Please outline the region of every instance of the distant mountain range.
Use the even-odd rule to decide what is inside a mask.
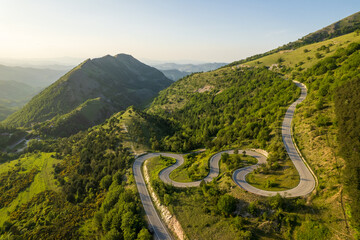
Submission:
[[[160,91],[170,85],[173,82],[167,78],[158,70],[142,63],[129,55],[124,54],[120,54],[115,56],[108,55],[101,58],[88,59],[73,69],[33,98],[33,99],[20,110],[16,112],[7,118],[3,123],[13,126],[25,126],[38,125],[39,129],[48,134],[63,135],[71,134],[79,130],[85,129],[104,120],[114,113],[125,109],[131,105],[139,106],[146,103]]]
[[[55,81],[60,77],[68,71],[66,70],[41,69],[22,67],[12,67],[8,66],[0,65],[0,121],[4,119],[9,115],[15,111],[29,101],[30,99],[44,88],[48,86]]]
[[[186,64],[168,63],[165,63],[161,64],[154,64],[153,66],[161,71],[170,79],[174,81],[178,81],[177,80],[190,74],[196,72],[205,72],[214,70],[226,65],[228,63],[215,63],[193,64]]]
[[[64,70],[42,69],[35,68],[19,67],[12,67],[8,66],[0,65],[0,80],[5,81],[14,81],[27,84],[28,85],[35,88],[44,88],[48,86],[54,82],[67,72],[69,70]]]

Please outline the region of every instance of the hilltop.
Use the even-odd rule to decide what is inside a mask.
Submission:
[[[170,85],[172,81],[168,79],[158,70],[142,63],[129,55],[124,54],[120,54],[115,56],[108,55],[101,58],[92,59],[88,59],[73,69],[47,88],[37,95],[27,104],[20,110],[16,112],[7,118],[3,123],[12,126],[17,126],[28,127],[35,124],[46,133],[57,134],[68,128],[65,135],[73,133],[79,130],[83,130],[93,125],[101,122],[114,113],[124,109],[131,105],[139,106],[144,104],[157,94],[157,92]],[[45,126],[40,124],[46,122]]]
[[[276,53],[283,51],[289,50],[293,50],[303,46],[324,41],[330,39],[350,33],[355,31],[360,28],[360,12],[358,12],[325,27],[317,31],[310,33],[302,38],[284,45],[282,46],[264,53],[255,55],[245,59],[231,63],[229,66],[232,66],[255,60]]]

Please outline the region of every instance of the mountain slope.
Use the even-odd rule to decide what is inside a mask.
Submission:
[[[176,81],[192,73],[188,72],[182,71],[180,71],[176,69],[172,69],[168,70],[160,70],[165,76],[174,81]]]
[[[98,99],[100,106],[98,108],[103,110],[102,115],[88,118],[89,122],[98,123],[104,120],[113,113],[122,110],[131,105],[139,105],[144,104],[156,94],[160,90],[170,85],[172,81],[168,79],[159,71],[140,62],[131,56],[123,54],[120,54],[113,57],[108,55],[101,58],[93,59],[88,59],[70,71],[53,84],[36,96],[26,105],[19,111],[13,114],[6,119],[3,123],[13,126],[29,126],[32,124],[46,121],[59,116],[69,113],[79,107],[87,107],[89,104],[82,105],[88,100],[93,99]],[[86,123],[82,128],[89,127]]]
[[[38,91],[37,89],[23,83],[14,81],[4,81],[0,80],[0,121],[3,120],[12,113],[22,106],[31,99],[31,97],[35,95]]]
[[[164,63],[162,64],[152,65],[155,67],[160,70],[171,70],[175,69],[182,72],[187,72],[191,73],[196,72],[205,72],[217,69],[221,67],[226,65],[228,63],[214,63],[194,64],[184,64],[168,63]]]
[[[293,42],[291,42],[282,46],[264,53],[255,55],[239,61],[235,61],[227,66],[232,66],[256,60],[263,57],[285,50],[292,50],[310,44],[320,42],[340,36],[353,32],[358,29],[360,29],[360,11],[351,15],[317,31],[309,34],[298,40]]]

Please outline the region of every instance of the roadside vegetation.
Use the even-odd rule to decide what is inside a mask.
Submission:
[[[175,181],[182,182],[190,182],[200,180],[204,178],[208,175],[209,171],[209,161],[210,157],[215,154],[208,150],[204,151],[206,152],[196,153],[191,153],[184,156],[184,164],[179,167],[170,173],[170,178]]]
[[[175,215],[182,225],[188,239],[277,239],[281,238],[310,239],[309,236],[314,236],[318,239],[327,239],[330,233],[328,228],[320,222],[316,221],[317,210],[307,205],[304,199],[300,198],[289,199],[285,199],[278,195],[274,197],[266,198],[247,193],[237,187],[227,172],[222,172],[218,178],[208,184],[202,183],[200,187],[194,188],[176,188],[170,185],[165,184],[160,180],[158,175],[161,170],[175,162],[169,158],[161,157],[157,157],[148,160],[147,168],[151,175],[151,181],[152,186],[158,195],[161,202],[168,207],[171,213]],[[234,161],[229,158],[237,159],[236,155],[229,155],[228,159],[225,154],[225,158],[229,163]],[[247,157],[243,157],[241,153],[240,158],[247,159],[249,163],[255,163],[254,159]],[[222,164],[226,169],[228,164]]]
[[[303,155],[307,160],[317,176],[319,181],[316,193],[312,196],[311,201],[313,205],[326,210],[322,211],[319,220],[322,219],[328,227],[332,229],[332,235],[342,238],[350,238],[358,228],[356,223],[360,221],[352,213],[358,206],[350,199],[356,195],[351,194],[356,188],[352,183],[356,183],[354,176],[348,172],[344,166],[348,166],[351,157],[340,151],[342,147],[341,137],[342,131],[347,130],[341,128],[340,122],[344,120],[344,116],[356,116],[354,115],[348,115],[350,110],[346,102],[353,103],[356,98],[351,98],[347,93],[344,95],[337,95],[342,91],[351,91],[346,89],[350,87],[356,89],[356,85],[349,82],[354,82],[359,76],[358,68],[360,64],[360,59],[359,55],[360,43],[351,43],[345,48],[340,48],[331,56],[323,59],[318,63],[297,77],[296,79],[306,84],[309,90],[309,94],[303,103],[297,108],[294,120],[294,137]],[[351,114],[357,114],[357,108],[352,104]],[[335,109],[334,99],[337,99],[338,109]],[[349,173],[352,180],[348,181],[346,180]],[[343,99],[339,96],[347,96],[348,100]],[[354,128],[352,133],[356,134],[356,128]]]
[[[250,184],[260,189],[274,191],[281,191],[291,189],[295,187],[299,184],[299,175],[290,158],[286,155],[285,159],[281,159],[276,153],[274,154],[270,154],[267,160],[267,163],[262,165],[257,169],[246,176],[246,181]]]

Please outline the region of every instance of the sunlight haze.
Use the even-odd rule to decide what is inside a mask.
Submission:
[[[212,62],[230,62],[272,49],[297,39],[309,33],[334,22],[355,12],[360,6],[360,1],[299,1],[288,6],[288,1],[210,1],[100,1],[96,0],[86,1],[47,1],[43,0],[27,1],[11,1],[1,0],[0,16],[1,58],[19,59],[24,58],[45,58],[72,57],[81,59],[99,57],[108,54],[127,53],[139,58],[166,61],[178,61],[182,60]]]

